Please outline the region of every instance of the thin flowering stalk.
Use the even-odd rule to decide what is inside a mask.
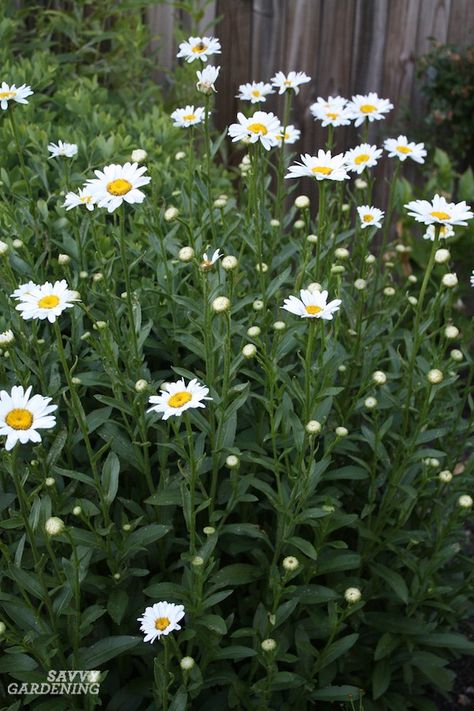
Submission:
[[[313,400],[312,402],[312,362],[314,345],[314,341],[316,329],[316,319],[309,319],[305,359],[305,386],[304,391],[305,395],[304,410],[304,422],[308,422],[311,417]],[[321,324],[323,333],[324,330],[324,324]]]
[[[9,119],[13,134],[20,163],[20,169],[22,173],[23,179],[25,183],[33,213],[35,214],[36,207],[35,206],[30,182],[27,175],[23,152],[19,138],[16,124],[14,118],[14,112],[13,107],[9,111]],[[36,217],[35,220],[36,223]]]
[[[188,462],[190,471],[189,482],[190,506],[189,535],[189,545],[190,553],[194,555],[196,552],[196,506],[195,501],[197,477],[196,455],[194,445],[194,436],[191,425],[190,419],[188,413],[183,414],[186,429],[188,456]]]
[[[320,181],[318,184],[319,201],[318,208],[318,239],[316,245],[316,263],[315,270],[316,278],[320,279],[320,263],[322,251],[324,247],[326,222],[326,186],[324,181]]]
[[[285,162],[285,136],[287,127],[289,123],[289,119],[291,112],[292,92],[286,91],[284,95],[283,127],[280,151],[278,158],[277,181],[277,188],[275,204],[275,218],[281,221],[285,205],[285,191],[284,184]]]
[[[217,241],[217,236],[214,218],[214,212],[211,185],[212,185],[211,178],[211,167],[212,163],[211,156],[211,149],[212,145],[210,136],[209,123],[209,111],[210,95],[205,95],[205,107],[204,120],[205,140],[206,164],[206,177],[209,215],[211,224],[212,239],[214,243]]]
[[[123,272],[125,280],[126,290],[126,299],[128,311],[129,323],[129,333],[131,333],[134,356],[134,366],[137,367],[141,361],[138,344],[138,340],[136,331],[132,297],[132,289],[130,275],[130,266],[127,260],[127,255],[125,229],[125,222],[126,218],[125,209],[125,204],[122,204],[120,214],[120,230],[119,234],[120,252]]]

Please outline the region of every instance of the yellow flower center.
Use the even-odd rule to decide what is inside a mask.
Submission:
[[[316,174],[317,173],[325,175],[329,175],[331,174],[333,169],[329,167],[320,166],[316,166],[311,169],[311,172]]]
[[[327,112],[326,115],[329,118],[333,120],[335,120],[338,118],[339,114],[335,112]]]
[[[168,402],[168,406],[174,408],[179,408],[186,404],[192,400],[192,394],[187,391],[182,391],[174,394],[169,398]]]
[[[373,221],[374,219],[373,215],[369,214],[367,214],[363,216],[363,221],[368,223],[369,222]]]
[[[253,123],[247,126],[248,130],[256,134],[265,135],[269,132],[268,131],[264,124],[258,123]]]
[[[373,105],[369,104],[365,104],[360,106],[360,111],[365,114],[369,114],[377,110],[377,107]]]
[[[194,114],[183,115],[183,120],[188,121],[193,121],[196,119],[196,115]]]
[[[60,302],[59,296],[54,295],[43,296],[38,302],[38,307],[45,309],[51,309],[57,306]]]
[[[21,408],[15,408],[9,412],[6,416],[5,420],[6,424],[16,430],[26,430],[30,428],[33,422],[33,417],[32,413],[28,410]]]
[[[368,154],[359,154],[354,160],[355,164],[360,165],[368,161],[370,157]]]
[[[155,629],[162,631],[166,629],[170,624],[170,622],[169,618],[165,617],[160,617],[155,620]]]
[[[399,145],[401,146],[397,146],[397,151],[404,154],[408,154],[412,152],[412,149],[407,146],[403,145]]]
[[[309,305],[305,307],[307,313],[311,315],[314,315],[320,313],[322,310],[322,308],[318,306],[314,305]]]
[[[107,184],[107,191],[111,194],[115,196],[122,196],[128,193],[133,187],[131,183],[127,180],[123,178],[117,178]]]
[[[15,94],[18,92],[12,91],[7,91],[3,92],[0,92],[0,99],[7,99],[12,98],[17,95]]]
[[[192,52],[197,54],[202,53],[206,50],[208,49],[208,45],[207,45],[201,41],[196,45],[192,48]]]
[[[450,215],[448,213],[440,211],[432,211],[430,215],[440,220],[445,220],[450,219]]]
[[[292,85],[292,81],[290,80],[284,80],[283,84],[286,86],[290,86]]]
[[[87,203],[87,204],[91,203],[92,199],[92,196],[87,195],[89,196],[84,196],[80,197],[80,201],[83,203]]]
[[[258,90],[253,90],[251,93],[251,95],[255,97],[259,97],[261,94],[262,93]]]

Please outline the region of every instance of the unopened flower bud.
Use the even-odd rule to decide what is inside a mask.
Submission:
[[[340,259],[344,260],[350,257],[350,254],[348,249],[340,247],[342,248],[337,248],[335,251],[335,258]]]
[[[285,571],[291,572],[295,571],[299,566],[299,562],[297,558],[293,556],[288,556],[283,559],[282,564],[283,567]]]
[[[211,304],[212,308],[215,313],[222,313],[229,310],[230,306],[230,301],[226,296],[221,296],[214,299]]]
[[[97,283],[98,282],[102,281],[104,278],[104,276],[102,272],[98,272],[94,274],[92,278],[93,282]]]
[[[270,222],[270,226],[274,228],[279,227],[280,225],[280,221],[277,219],[271,219]]]
[[[174,220],[175,219],[176,219],[179,214],[179,210],[175,207],[174,206],[170,206],[165,210],[164,217],[165,221],[169,222]]]
[[[12,243],[13,247],[16,249],[21,249],[24,245],[23,241],[20,239],[14,239]]]
[[[247,335],[253,338],[260,336],[261,332],[261,328],[257,326],[251,326],[247,331]]]
[[[46,520],[45,525],[45,531],[47,535],[51,537],[59,535],[64,531],[65,527],[64,523],[61,518],[55,517],[51,517]]]
[[[256,270],[259,272],[266,273],[268,270],[268,266],[266,263],[262,262],[256,264]]]
[[[473,505],[473,500],[471,496],[469,495],[461,495],[458,499],[458,505],[462,508],[471,508]]]
[[[453,478],[453,474],[448,470],[442,470],[438,475],[439,480],[443,483],[449,483],[452,479]]]
[[[49,487],[51,487],[55,485],[55,479],[52,477],[47,477],[45,480],[45,485]]]
[[[231,271],[235,269],[238,265],[238,261],[236,257],[231,255],[228,255],[223,258],[221,263],[224,270],[227,271]]]
[[[195,666],[195,662],[193,658],[190,656],[184,656],[180,661],[180,666],[183,671],[189,671]]]
[[[207,526],[203,528],[203,533],[206,535],[213,535],[216,531],[216,529],[212,526]]]
[[[316,420],[311,420],[306,424],[305,428],[307,433],[311,435],[315,435],[321,432],[322,427],[320,422]]]
[[[296,220],[294,224],[294,228],[298,230],[301,229],[305,228],[305,224],[304,220]]]
[[[9,250],[9,245],[3,241],[0,240],[0,256],[3,256],[7,254]]]
[[[178,151],[175,155],[175,160],[179,161],[180,160],[184,159],[186,156],[185,152],[181,151]]]
[[[180,249],[178,255],[179,260],[183,262],[187,262],[191,261],[194,257],[195,253],[193,248],[188,246],[187,246]]]
[[[435,253],[435,262],[439,264],[446,263],[450,258],[450,253],[448,249],[447,249],[441,248],[443,249],[438,249]]]
[[[452,349],[450,353],[450,358],[456,362],[461,362],[464,358],[462,351],[458,349]]]
[[[355,181],[355,187],[360,190],[362,190],[366,188],[368,184],[367,183],[366,181],[360,178],[357,178]]]
[[[344,595],[345,600],[350,604],[354,604],[360,601],[362,594],[359,588],[355,587],[350,587],[345,590]]]
[[[371,264],[375,263],[376,259],[375,255],[371,254],[370,254],[366,256],[365,261],[367,264]]]
[[[453,288],[457,286],[458,284],[458,279],[456,274],[454,273],[448,273],[443,276],[442,281],[443,286],[447,287],[448,288]]]
[[[131,156],[131,160],[134,162],[140,163],[146,160],[147,156],[147,152],[143,149],[136,149],[132,151]]]
[[[364,290],[367,286],[367,281],[361,278],[357,278],[354,283],[354,287],[358,290]]]
[[[204,559],[200,556],[194,556],[191,561],[191,565],[195,567],[202,567],[204,564]]]
[[[396,293],[394,288],[389,286],[389,287],[384,288],[383,292],[384,294],[385,295],[390,297],[395,295],[395,293]]]
[[[338,437],[345,437],[349,434],[348,429],[342,426],[338,426],[337,428],[336,426],[335,432]]]
[[[240,463],[240,458],[235,455],[229,455],[226,459],[226,466],[230,469],[234,469],[239,467]]]
[[[266,638],[268,639],[264,639],[261,643],[261,647],[264,652],[271,652],[275,650],[277,646],[277,644],[276,640],[271,638]]]
[[[62,253],[58,255],[58,264],[61,265],[65,265],[69,264],[71,260],[70,259],[69,255]]]
[[[141,393],[147,390],[148,386],[148,381],[144,379],[140,379],[136,381],[135,386],[134,386],[137,393]]]
[[[275,331],[282,331],[286,329],[286,323],[283,321],[277,321],[273,323],[273,327]]]
[[[263,309],[264,307],[264,303],[262,300],[258,299],[253,302],[253,308],[255,311],[259,311]]]
[[[428,380],[431,384],[438,384],[442,382],[443,380],[443,374],[441,370],[437,369],[433,369],[428,372],[427,376]]]
[[[81,506],[75,506],[72,510],[73,515],[78,516],[80,516],[82,512],[82,510]]]
[[[365,399],[364,403],[366,408],[369,409],[374,409],[377,405],[378,403],[376,398],[370,396]]]
[[[457,327],[453,325],[447,325],[445,329],[444,334],[446,338],[451,339],[456,339],[459,335],[459,331]]]
[[[311,243],[312,244],[316,244],[318,240],[318,238],[316,234],[308,234],[306,238],[307,242]]]
[[[309,208],[310,204],[310,200],[308,196],[304,195],[297,196],[294,202],[295,207],[299,209],[305,209]]]
[[[379,385],[383,385],[387,382],[387,378],[386,374],[382,371],[379,370],[374,372],[372,375],[372,379],[375,384]]]
[[[242,349],[242,354],[246,359],[250,359],[254,357],[256,355],[257,351],[256,346],[253,344],[246,344]]]

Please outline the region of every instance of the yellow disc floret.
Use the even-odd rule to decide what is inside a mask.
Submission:
[[[170,624],[170,622],[169,618],[165,617],[160,617],[155,620],[155,629],[162,631],[166,629]]]
[[[190,402],[192,398],[192,394],[187,391],[182,391],[174,394],[169,398],[168,402],[168,406],[174,408],[179,408]]]
[[[131,183],[127,180],[123,178],[117,178],[107,184],[107,191],[111,194],[115,196],[122,196],[128,193],[133,187]]]
[[[16,430],[28,430],[31,426],[33,422],[33,417],[32,413],[28,410],[21,408],[15,408],[9,412],[6,416],[5,421],[7,425]]]
[[[440,211],[432,211],[430,215],[440,220],[445,220],[450,219],[450,215],[448,213]]]
[[[377,110],[377,107],[373,105],[369,104],[364,104],[360,106],[360,111],[365,114],[369,114],[372,113]]]
[[[312,172],[316,174],[317,173],[325,175],[329,175],[331,174],[333,169],[329,167],[320,166],[316,166],[311,169]]]
[[[57,307],[60,302],[59,297],[53,294],[52,295],[48,295],[41,298],[38,302],[38,307],[45,309],[51,309]]]
[[[267,135],[268,131],[264,124],[258,123],[253,123],[249,125],[248,126],[248,130],[256,134]]]
[[[360,165],[368,161],[370,157],[368,154],[359,154],[354,160],[355,164]]]
[[[322,308],[318,306],[314,305],[309,305],[305,307],[307,313],[311,315],[315,315],[321,312],[322,310]]]

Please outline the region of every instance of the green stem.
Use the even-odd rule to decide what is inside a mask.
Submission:
[[[217,239],[216,229],[214,220],[211,184],[211,167],[212,163],[211,158],[211,145],[209,126],[209,101],[210,97],[206,94],[205,103],[205,115],[204,119],[205,139],[206,161],[206,181],[207,185],[208,207],[211,225],[213,244],[215,244]]]
[[[126,287],[126,297],[129,319],[129,327],[132,337],[132,342],[134,354],[135,366],[139,366],[140,359],[137,335],[135,325],[133,310],[133,306],[129,265],[127,261],[127,249],[125,235],[125,204],[122,204],[120,215],[120,252]]]

